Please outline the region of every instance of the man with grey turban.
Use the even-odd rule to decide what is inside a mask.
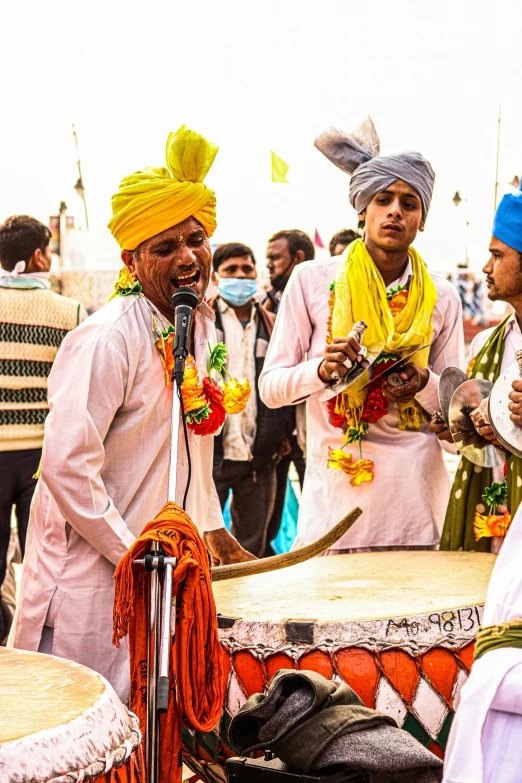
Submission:
[[[397,155],[379,157],[380,142],[371,118],[368,116],[350,136],[341,130],[331,126],[316,137],[314,144],[333,164],[351,176],[349,200],[358,214],[362,213],[376,195],[398,180],[402,180],[414,188],[421,200],[424,221],[428,213],[432,197],[435,175],[430,163],[418,152],[404,152]]]
[[[307,401],[307,469],[300,507],[296,545],[307,544],[337,523],[340,510],[359,505],[365,513],[361,521],[339,540],[331,553],[408,548],[435,548],[438,544],[446,508],[450,483],[439,442],[428,430],[428,416],[438,409],[438,376],[447,365],[463,366],[464,352],[460,301],[456,290],[447,280],[430,275],[423,260],[412,245],[418,231],[423,231],[430,205],[435,177],[429,162],[416,152],[379,157],[380,142],[369,116],[351,135],[332,127],[317,136],[315,146],[341,170],[351,176],[350,200],[364,225],[364,238],[353,241],[341,256],[324,261],[310,261],[294,269],[284,296],[260,380],[261,397],[270,408]],[[363,372],[349,386],[344,378],[366,354],[372,360],[379,355],[378,373],[401,357],[412,357],[400,373],[399,386],[380,379],[368,386],[368,372]],[[351,330],[361,320],[366,326],[363,337],[356,337]]]

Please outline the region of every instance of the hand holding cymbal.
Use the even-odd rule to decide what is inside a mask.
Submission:
[[[522,457],[522,350],[517,350],[516,355],[517,361],[510,365],[501,373],[494,386],[489,398],[488,414],[491,426],[501,444],[512,454]]]
[[[402,369],[400,373],[395,373],[388,375],[382,387],[383,394],[389,401],[394,403],[411,401],[426,385],[429,377],[429,372],[426,368],[422,368],[412,363],[408,363]],[[397,381],[403,381],[398,384]]]
[[[345,337],[335,337],[330,344],[326,346],[324,358],[318,369],[319,376],[325,383],[336,382],[342,380],[352,368],[354,364],[363,365],[366,355],[366,349],[362,345],[362,338],[367,327],[363,321],[358,321],[352,328],[351,332]]]
[[[477,432],[480,436],[493,444],[494,446],[501,447],[501,445],[497,438],[495,433],[491,426],[488,413],[489,397],[485,397],[480,404],[480,405],[471,412],[470,417]]]
[[[438,440],[452,443],[454,442],[447,424],[441,411],[435,411],[432,415],[429,422],[428,431],[433,434],[435,434]]]
[[[493,387],[491,382],[475,378],[465,381],[456,389],[451,398],[448,413],[450,432],[462,455],[478,466],[491,467],[502,465],[506,458],[492,441],[475,428],[472,417],[480,417],[480,406],[484,399],[488,398]],[[480,427],[486,426],[480,419]]]
[[[513,423],[522,428],[522,380],[514,380],[512,383],[512,391],[508,394],[510,402],[508,406],[510,413],[510,418]]]

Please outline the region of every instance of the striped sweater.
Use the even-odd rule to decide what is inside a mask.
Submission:
[[[66,334],[77,326],[85,316],[82,305],[77,301],[61,296],[41,287],[0,287],[0,452],[42,448],[45,419],[48,413],[47,390],[47,379],[59,347]]]

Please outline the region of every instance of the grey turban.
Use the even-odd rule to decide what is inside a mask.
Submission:
[[[376,195],[398,180],[402,180],[412,186],[420,196],[424,219],[428,213],[431,201],[435,177],[434,172],[430,164],[420,153],[407,151],[396,155],[379,157],[380,145],[379,138],[369,115],[350,135],[332,125],[316,137],[314,144],[330,161],[343,171],[351,176],[349,200],[358,213],[362,212]]]

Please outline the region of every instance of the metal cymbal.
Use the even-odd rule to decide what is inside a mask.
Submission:
[[[330,383],[327,388],[321,391],[318,396],[321,401],[326,401],[335,395],[339,394],[354,383],[375,361],[380,355],[384,345],[371,346],[371,349],[363,345],[363,340],[367,327],[363,320],[359,320],[353,325],[348,337],[352,337],[363,347],[363,351],[358,357],[356,362],[348,362],[349,368],[345,376],[341,378],[337,371],[332,372],[332,377],[333,383]]]
[[[512,389],[512,381],[521,379],[518,362],[514,362],[503,371],[495,383],[489,399],[488,412],[491,426],[498,439],[507,450],[517,456],[522,458],[522,429],[511,421],[508,407],[509,401],[509,394]]]
[[[411,359],[413,357],[421,351],[430,347],[429,343],[418,348],[410,354],[395,361],[385,370],[379,373],[378,371],[378,364],[373,363],[371,367],[368,370],[369,381],[362,387],[363,389],[378,381],[386,378],[393,373],[400,372],[403,368]],[[381,352],[378,358],[382,357],[385,352]]]
[[[479,435],[473,425],[470,414],[484,399],[488,397],[493,387],[491,382],[480,379],[469,379],[460,385],[453,394],[449,407],[449,419],[448,423],[451,435],[461,454],[476,465],[489,468],[502,465],[506,458],[490,442]],[[473,437],[473,442],[465,442]]]
[[[463,371],[456,367],[446,367],[441,374],[439,380],[438,393],[441,410],[447,425],[449,421],[449,408],[452,396],[458,387],[469,379]]]
[[[376,350],[367,353],[360,363],[354,363],[352,367],[347,373],[345,377],[330,385],[318,393],[318,398],[322,401],[328,400],[333,396],[339,394],[353,384],[356,380],[362,376],[381,354],[381,350]]]

